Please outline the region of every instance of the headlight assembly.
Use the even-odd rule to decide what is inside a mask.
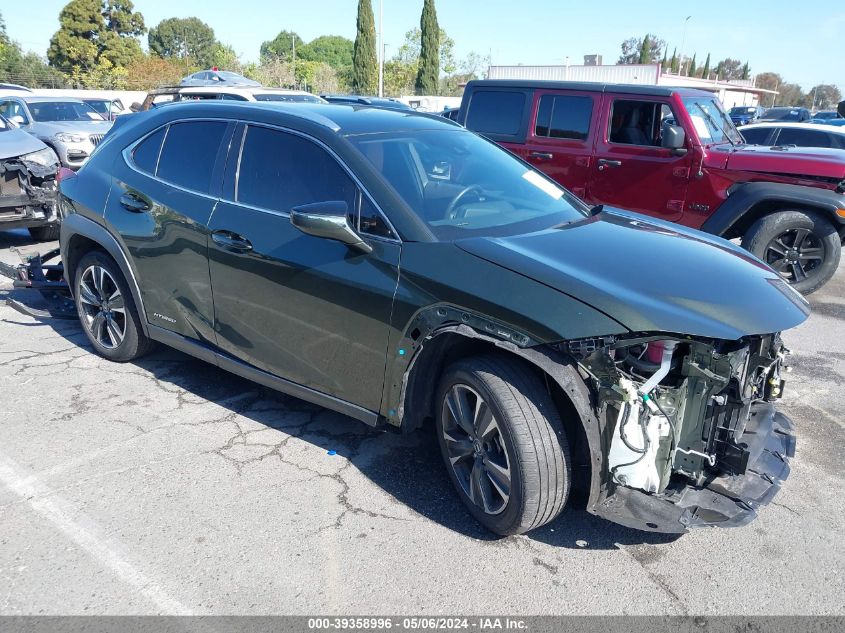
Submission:
[[[79,143],[84,142],[85,136],[77,134],[67,133],[59,133],[54,136],[54,139],[60,142],[67,143]]]
[[[52,166],[58,164],[59,161],[57,156],[53,150],[49,148],[44,148],[44,149],[24,155],[19,158],[26,163],[31,163],[46,167]]]

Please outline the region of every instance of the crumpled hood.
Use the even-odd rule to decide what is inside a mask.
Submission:
[[[778,147],[744,145],[731,148],[721,147],[707,151],[706,164],[729,170],[833,178],[840,180],[845,178],[845,150],[828,148],[787,147]]]
[[[50,137],[60,133],[91,134],[106,134],[113,124],[112,121],[93,121],[67,121],[45,122],[36,122],[32,124],[31,129],[32,133],[42,137]]]
[[[34,136],[23,130],[15,128],[0,132],[0,160],[17,157],[44,149],[46,145]]]
[[[664,332],[732,340],[748,335],[771,333],[794,327],[804,321],[809,313],[809,304],[766,265],[749,253],[722,239],[636,214],[605,211],[599,215],[558,228],[526,235],[498,238],[470,238],[457,241],[455,245],[467,252],[554,288],[599,310],[634,332]]]

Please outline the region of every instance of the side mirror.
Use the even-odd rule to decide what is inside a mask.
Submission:
[[[664,126],[662,137],[662,147],[671,150],[673,155],[684,155],[687,151],[685,147],[685,133],[682,127],[675,125]]]
[[[299,206],[291,210],[290,220],[293,225],[303,233],[340,242],[365,253],[369,253],[373,250],[371,246],[362,240],[350,224],[348,218],[348,204],[343,201],[328,201]]]
[[[26,121],[22,115],[15,115],[9,118],[9,120],[13,123],[14,123],[19,127],[26,124]]]

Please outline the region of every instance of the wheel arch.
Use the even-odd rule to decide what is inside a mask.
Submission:
[[[559,413],[569,442],[573,463],[573,484],[576,488],[589,490],[589,505],[593,504],[598,497],[604,462],[599,421],[594,403],[595,399],[573,360],[547,346],[523,347],[488,336],[462,324],[443,326],[431,333],[417,350],[402,379],[402,390],[398,410],[403,431],[409,432],[422,426],[435,415],[435,395],[440,379],[448,366],[461,359],[484,354],[495,353],[511,357],[531,370],[543,381]]]
[[[134,303],[138,310],[139,320],[144,334],[149,337],[149,330],[141,292],[135,275],[128,258],[115,237],[99,224],[78,214],[70,214],[63,219],[60,237],[60,246],[65,278],[73,294],[73,281],[78,263],[85,254],[93,250],[104,250],[117,264],[129,288]]]
[[[845,217],[838,215],[837,210],[845,208],[845,198],[831,190],[821,188],[768,182],[751,182],[735,186],[728,197],[700,228],[706,232],[729,239],[743,236],[756,221],[765,216],[778,211],[787,210],[800,210],[816,212],[827,218],[836,228],[841,236],[845,236]]]

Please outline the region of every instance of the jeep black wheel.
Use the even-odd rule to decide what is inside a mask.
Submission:
[[[110,360],[124,362],[140,357],[150,349],[151,341],[144,335],[129,289],[118,267],[107,254],[97,251],[86,254],[75,268],[74,296],[78,314],[85,333],[97,353]]]
[[[542,382],[521,361],[501,355],[490,355],[463,360],[451,366],[443,376],[438,391],[436,426],[441,451],[451,479],[461,499],[475,518],[491,531],[503,535],[523,533],[549,522],[559,514],[564,506],[570,489],[570,465],[569,448],[558,413]]]
[[[813,292],[825,284],[837,270],[841,255],[841,239],[832,224],[819,214],[808,211],[779,211],[763,217],[754,224],[743,239],[743,246],[767,263],[798,291],[806,295]]]

